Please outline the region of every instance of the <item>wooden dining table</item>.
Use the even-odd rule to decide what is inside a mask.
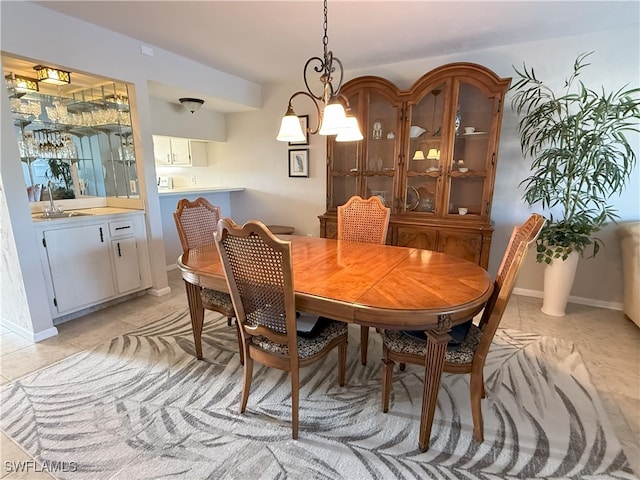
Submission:
[[[291,241],[296,309],[355,324],[383,329],[424,330],[427,336],[427,343],[422,406],[418,444],[421,451],[427,451],[449,335],[451,327],[469,319],[481,311],[492,292],[493,280],[486,270],[473,263],[451,255],[422,249],[372,244],[311,237],[280,235],[281,239]],[[201,287],[229,292],[215,243],[185,252],[178,261],[186,287],[196,346],[200,346],[204,315],[200,294]],[[201,349],[195,353],[201,358]]]

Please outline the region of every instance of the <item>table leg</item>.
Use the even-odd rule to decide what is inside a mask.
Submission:
[[[429,330],[427,333],[425,373],[419,435],[419,449],[423,452],[428,450],[430,437],[436,406],[441,377],[442,374],[447,344],[451,337],[446,331]]]
[[[202,344],[201,337],[203,328],[204,314],[204,308],[202,304],[201,294],[199,285],[190,283],[185,280],[185,284],[188,301],[193,334],[197,360],[202,360]]]

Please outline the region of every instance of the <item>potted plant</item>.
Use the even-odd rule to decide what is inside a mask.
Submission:
[[[48,162],[50,175],[46,175],[50,181],[52,176],[57,182],[56,188],[54,194],[54,200],[59,199],[75,199],[75,194],[73,188],[73,180],[69,163],[62,159],[50,158]]]
[[[636,155],[627,138],[628,133],[640,132],[640,88],[625,87],[609,92],[602,87],[595,89],[587,87],[579,78],[587,64],[585,59],[594,52],[578,54],[573,66],[573,73],[565,80],[563,88],[558,93],[536,77],[533,68],[529,69],[524,65],[521,71],[514,67],[518,80],[510,89],[513,93],[511,106],[520,117],[518,127],[523,155],[531,159],[531,175],[519,184],[525,188],[523,199],[530,205],[541,204],[549,213],[546,224],[537,240],[537,262],[546,264],[544,298],[542,312],[563,317],[575,274],[579,256],[597,254],[602,242],[592,236],[606,223],[618,219],[616,212],[609,199],[623,190],[636,164]],[[560,299],[553,299],[553,294],[560,294]]]

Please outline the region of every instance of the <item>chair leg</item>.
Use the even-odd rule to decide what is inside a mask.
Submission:
[[[483,442],[483,420],[481,406],[481,401],[483,390],[483,382],[482,375],[472,374],[470,382],[471,383],[470,394],[470,398],[473,422],[473,437],[475,441],[479,443]]]
[[[202,305],[200,287],[196,284],[194,284],[184,281],[188,300],[194,340],[194,345],[197,359],[202,361],[202,342],[201,338],[202,334],[204,318],[204,308]]]
[[[253,361],[248,353],[248,349],[245,349],[244,362],[244,368],[243,370],[244,374],[242,392],[241,404],[240,409],[240,414],[245,412],[250,390],[252,379]]]
[[[366,366],[367,361],[368,343],[369,331],[369,327],[361,326],[361,364]]]
[[[384,413],[388,412],[389,405],[393,371],[395,363],[387,358],[383,358],[383,372],[382,395],[382,409]]]
[[[240,326],[236,319],[236,329],[238,345],[239,349],[240,361],[241,365],[244,365],[244,352],[240,330]]]
[[[227,317],[227,324],[228,326],[232,326],[232,324],[233,318],[231,317]]]
[[[399,366],[400,371],[405,371],[406,367],[406,364],[404,363],[400,363]]]
[[[347,350],[347,343],[339,345],[338,353],[339,357],[338,361],[339,377],[339,385],[344,387],[345,383],[346,364]]]
[[[483,374],[482,376],[482,398],[486,398],[486,392],[485,388]]]
[[[291,370],[291,392],[292,414],[292,439],[298,439],[299,414],[299,367]]]

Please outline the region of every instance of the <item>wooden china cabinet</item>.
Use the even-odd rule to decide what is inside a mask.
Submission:
[[[425,74],[408,91],[401,91],[394,85],[381,77],[367,76],[354,79],[344,85],[341,91],[349,100],[352,111],[357,115],[365,138],[359,142],[336,142],[334,137],[329,137],[327,144],[327,212],[320,216],[321,237],[335,238],[337,234],[336,208],[355,194],[367,198],[376,194],[392,210],[387,244],[435,250],[459,256],[487,268],[493,229],[490,218],[504,96],[511,80],[501,78],[485,67],[470,63],[454,63],[439,67]]]

